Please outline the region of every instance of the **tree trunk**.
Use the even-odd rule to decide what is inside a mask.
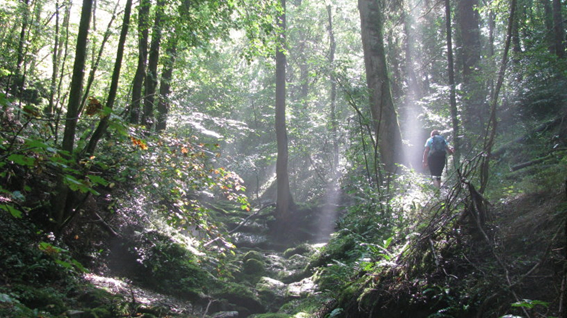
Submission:
[[[72,157],[76,128],[78,117],[78,110],[80,106],[81,98],[81,93],[84,76],[84,70],[86,58],[87,43],[90,20],[93,0],[83,0],[81,16],[75,52],[75,58],[69,95],[69,101],[67,111],[62,145],[62,149],[67,152]],[[63,224],[70,208],[68,197],[69,189],[64,183],[62,175],[58,181],[58,192],[54,199],[53,206],[54,218],[58,226]]]
[[[336,111],[336,94],[337,96],[336,80],[334,70],[336,43],[334,36],[333,26],[332,5],[327,5],[328,22],[329,24],[328,29],[330,42],[329,49],[330,78],[329,79],[331,87],[330,92],[330,125],[333,148],[332,159],[332,177],[334,182],[338,177],[339,153],[338,128],[338,123]]]
[[[49,98],[49,103],[46,112],[49,117],[53,116],[55,107],[55,102],[56,86],[58,75],[59,62],[60,54],[60,40],[59,38],[60,34],[59,27],[60,29],[59,16],[59,12],[60,8],[59,1],[56,1],[55,6],[55,10],[54,14],[55,18],[55,27],[53,44],[52,65],[52,74],[50,83]]]
[[[153,111],[156,98],[156,92],[158,80],[157,77],[157,72],[160,50],[162,27],[162,18],[165,4],[165,0],[159,0],[156,6],[156,10],[153,29],[152,30],[152,38],[149,55],[148,68],[145,81],[144,111],[142,115],[142,123],[145,127],[147,131],[150,131],[154,122],[154,116]]]
[[[555,52],[558,57],[562,59],[565,58],[565,32],[563,20],[562,15],[562,7],[561,0],[553,0],[553,20],[554,24],[555,46]]]
[[[453,48],[452,45],[451,9],[450,0],[445,0],[446,18],[446,32],[448,69],[450,92],[450,107],[452,123],[453,139],[453,143],[455,151],[454,154],[454,161],[455,167],[458,167],[460,160],[460,148],[459,129],[460,123],[459,123],[457,106],[456,99],[456,92],[454,70]]]
[[[290,217],[290,210],[293,206],[293,200],[291,194],[289,183],[288,164],[288,143],[286,127],[286,84],[285,80],[286,64],[285,48],[286,34],[285,36],[286,29],[285,0],[280,0],[283,11],[278,18],[278,25],[280,29],[279,39],[277,44],[276,57],[276,102],[275,125],[278,155],[276,165],[277,187],[276,218],[278,224],[277,235],[281,236],[284,232]]]
[[[140,111],[142,96],[142,90],[146,73],[146,66],[148,51],[148,46],[149,30],[148,32],[149,10],[151,5],[150,0],[141,0],[138,9],[138,63],[135,75],[133,80],[132,95],[132,99],[130,107],[130,123],[134,124],[138,124],[140,119]]]
[[[91,45],[93,46],[91,65],[91,67],[85,88],[84,90],[80,108],[78,113],[81,114],[90,93],[90,89],[94,81],[96,72],[103,54],[105,45],[109,38],[112,33],[111,29],[114,21],[116,17],[116,13],[118,8],[118,1],[116,5],[115,5],[113,13],[108,25],[102,41],[99,48],[98,54],[96,54],[95,45]]]
[[[30,17],[30,8],[31,6],[29,0],[25,0],[22,4],[22,23],[18,40],[18,45],[16,55],[17,57],[15,75],[10,75],[6,89],[7,94],[8,93],[16,96],[20,96],[23,88],[25,84],[25,80],[23,74],[22,68],[24,63],[27,39],[26,38],[27,30],[31,28]]]
[[[479,0],[459,0],[457,7],[458,27],[460,36],[459,39],[461,43],[459,56],[462,75],[463,89],[464,96],[463,101],[464,106],[463,123],[466,131],[476,134],[480,134],[487,119],[485,114],[489,113],[485,101],[485,94],[482,82],[478,80],[477,71],[479,65],[481,54],[480,29],[480,17],[477,8]],[[451,32],[451,26],[448,24],[449,32]]]
[[[116,97],[120,75],[125,43],[130,21],[131,10],[132,4],[132,0],[127,0],[124,13],[123,23],[117,49],[116,57],[109,93],[106,102],[106,107],[112,110]],[[86,154],[94,154],[95,149],[98,142],[102,137],[108,126],[109,122],[110,114],[104,116],[101,120],[89,142],[85,151]]]
[[[64,102],[65,97],[62,97],[62,88],[64,80],[63,79],[66,74],[65,73],[67,58],[69,54],[69,43],[70,35],[69,29],[72,4],[72,0],[66,0],[64,5],[65,7],[65,12],[62,24],[61,45],[60,51],[62,55],[59,58],[60,64],[60,68],[59,75],[57,81],[57,85],[55,101],[54,105],[55,109],[54,110],[55,114],[57,114],[55,123],[55,127],[53,128],[54,142],[58,144],[58,133],[55,133],[58,131],[60,115],[62,113],[61,109]]]
[[[548,43],[549,52],[555,54],[554,28],[553,15],[553,10],[551,2],[553,0],[539,0],[544,9],[544,20],[545,26],[547,31],[545,36],[547,45]]]
[[[386,171],[392,173],[396,171],[396,163],[403,163],[402,145],[402,141],[400,129],[391,93],[386,60],[383,37],[383,18],[378,0],[358,0],[358,5],[361,18],[361,31],[368,90],[369,90],[369,100],[377,142],[378,142],[381,161]]]
[[[167,119],[169,111],[170,106],[169,101],[169,96],[171,92],[171,83],[174,66],[176,58],[177,37],[174,32],[169,40],[167,45],[166,54],[166,59],[163,64],[164,64],[164,68],[162,72],[160,87],[159,100],[157,108],[158,108],[158,115],[156,129],[157,132],[165,130],[167,125]]]
[[[496,113],[499,93],[503,83],[508,60],[508,55],[511,44],[515,22],[516,4],[517,4],[516,0],[512,0],[510,6],[510,13],[508,23],[508,27],[504,50],[497,81],[495,89],[491,97],[491,112],[484,144],[484,152],[485,154],[480,165],[480,181],[481,185],[479,191],[479,193],[483,194],[488,184],[489,176],[489,164],[496,133],[498,123]]]

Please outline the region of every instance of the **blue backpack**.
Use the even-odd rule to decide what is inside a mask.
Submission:
[[[446,142],[443,136],[437,135],[433,136],[432,139],[429,155],[438,155],[445,154],[446,150]]]

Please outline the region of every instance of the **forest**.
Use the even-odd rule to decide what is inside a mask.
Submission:
[[[93,0],[1,0],[0,5],[0,157],[0,317],[39,317],[110,318],[114,317],[391,318],[535,318],[567,317],[567,112],[566,1],[558,0]],[[442,136],[441,179],[433,166],[436,134]]]

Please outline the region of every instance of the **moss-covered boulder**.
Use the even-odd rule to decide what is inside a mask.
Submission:
[[[251,288],[243,284],[233,283],[226,283],[220,291],[212,295],[214,299],[226,300],[218,304],[222,304],[222,308],[217,308],[213,305],[212,311],[239,311],[239,317],[247,317],[252,314],[261,313],[267,311],[253,288]]]
[[[316,250],[312,246],[312,245],[305,243],[304,243],[297,246],[295,246],[284,251],[283,255],[285,258],[289,258],[295,255],[300,255],[305,256],[311,254],[313,254]]]
[[[302,280],[288,285],[286,291],[286,297],[291,298],[301,298],[306,297],[312,294],[316,291],[316,285],[311,278],[306,278]]]
[[[269,311],[277,311],[281,305],[283,305],[285,298],[286,288],[286,284],[280,281],[267,277],[262,277],[256,285],[256,288],[259,298]]]

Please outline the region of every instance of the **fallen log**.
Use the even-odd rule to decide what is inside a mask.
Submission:
[[[567,149],[563,148],[559,148],[557,149],[556,149],[551,153],[543,157],[542,157],[526,162],[515,165],[510,168],[511,171],[516,171],[521,169],[527,167],[543,162],[551,158],[559,151],[563,151],[567,150]]]
[[[554,127],[559,124],[565,120],[567,116],[563,115],[555,119],[544,123],[527,133],[507,143],[491,153],[491,158],[493,159],[498,157],[503,154],[512,146],[518,143],[522,142],[526,140],[531,136],[536,133],[541,132]]]

